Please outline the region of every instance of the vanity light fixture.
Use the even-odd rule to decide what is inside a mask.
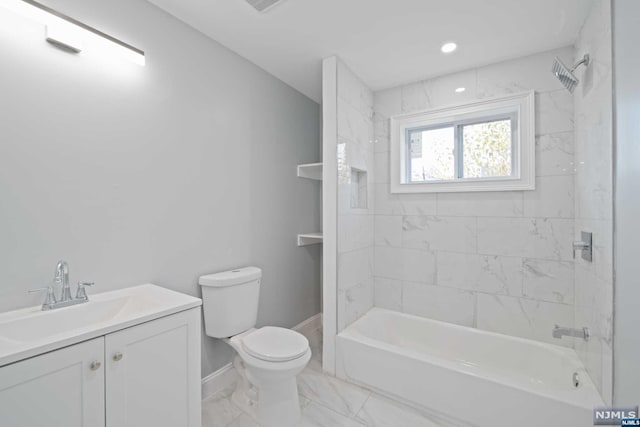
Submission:
[[[83,41],[81,32],[70,26],[63,26],[61,25],[54,24],[45,26],[45,33],[46,41],[56,46],[74,53],[80,53],[83,48]]]
[[[465,87],[459,87],[455,89],[456,94],[457,93],[461,93],[467,90],[466,89]]]
[[[125,58],[142,66],[145,66],[145,55],[143,51],[118,39],[33,0],[1,0],[0,6],[45,26],[45,35],[46,41],[71,53],[79,53],[86,49],[87,51],[100,50],[100,54],[114,55]]]
[[[457,48],[457,44],[453,42],[447,42],[441,46],[441,49],[442,53],[448,54],[454,52]]]

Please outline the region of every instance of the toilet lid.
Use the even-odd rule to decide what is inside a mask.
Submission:
[[[262,360],[269,361],[280,362],[292,360],[302,356],[307,352],[309,345],[307,338],[301,334],[292,330],[278,327],[263,327],[250,334],[242,339],[242,345],[244,350],[252,356]]]

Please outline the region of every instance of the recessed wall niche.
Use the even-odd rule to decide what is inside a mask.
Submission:
[[[367,171],[351,167],[351,208],[356,209],[367,209],[368,205],[367,194]]]

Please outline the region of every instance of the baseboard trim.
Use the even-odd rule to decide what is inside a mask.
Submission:
[[[305,320],[292,328],[294,330],[304,335],[309,338],[312,333],[316,331],[322,327],[322,313],[319,313]]]
[[[234,385],[237,379],[237,374],[232,363],[231,362],[202,379],[202,400],[203,400]]]
[[[203,400],[234,385],[237,380],[237,374],[231,362],[230,362],[201,380],[202,388],[202,398]],[[304,335],[309,339],[313,333],[322,327],[322,313],[318,313],[295,326],[292,329]]]

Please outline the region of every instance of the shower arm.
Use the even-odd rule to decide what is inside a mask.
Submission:
[[[589,54],[585,54],[582,59],[575,63],[573,67],[572,67],[570,71],[573,73],[579,66],[585,64],[583,65],[588,66],[590,62],[590,56]]]

